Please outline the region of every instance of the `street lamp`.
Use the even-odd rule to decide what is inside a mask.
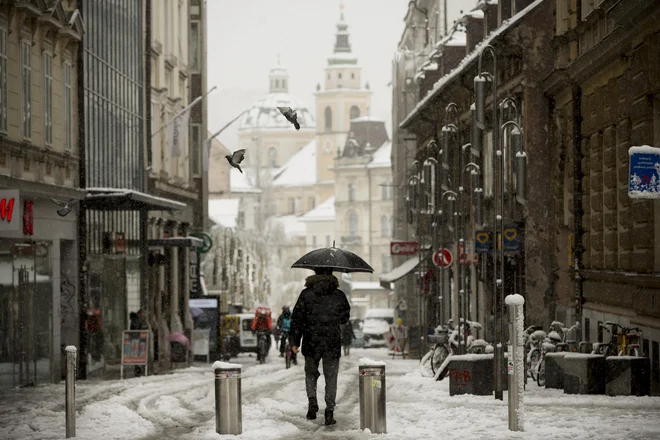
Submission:
[[[432,259],[438,247],[437,236],[438,216],[436,210],[436,201],[435,199],[438,192],[438,167],[439,163],[437,159],[431,156],[426,159],[424,164],[428,166],[432,171],[429,182],[430,190],[430,196],[428,200],[428,211],[431,221],[431,255]],[[439,273],[439,269],[434,263],[433,268],[434,279],[438,281]],[[438,147],[434,139],[427,144],[428,151],[433,151],[432,146]],[[435,313],[436,321],[439,314],[441,314],[441,303],[438,301],[440,305]],[[425,322],[428,318],[428,311],[425,317]],[[427,341],[428,337],[425,337],[425,341]]]
[[[438,211],[438,216],[442,218],[444,211],[444,203],[445,199],[452,202],[458,199],[457,193],[451,190],[445,190],[442,194],[440,198],[440,208]],[[448,304],[449,316],[451,320],[452,306],[452,301],[451,282],[448,282],[450,291],[449,295],[445,296],[444,272],[440,280],[442,280],[441,287],[441,294],[444,302],[444,298],[448,298]],[[444,250],[446,245],[445,238],[445,228],[441,229],[440,239],[441,241],[440,248]],[[449,223],[448,218],[447,220],[447,226]]]
[[[485,130],[486,126],[485,110],[486,102],[486,82],[490,80],[492,93],[493,139],[493,146],[499,149],[499,114],[497,102],[497,58],[494,47],[486,44],[479,53],[478,64],[478,75],[474,78],[475,96],[475,118],[476,126],[481,130]],[[502,344],[503,336],[503,319],[501,310],[503,305],[503,279],[498,279],[497,270],[497,232],[498,224],[503,220],[497,212],[497,196],[494,200],[495,210],[493,242],[493,280],[494,312],[496,323],[497,333],[494,355],[495,399],[503,400],[503,363],[504,353]],[[493,60],[493,74],[489,73],[482,70],[482,60],[485,52],[489,53]],[[493,167],[498,156],[494,153]],[[503,201],[503,191],[501,199]]]

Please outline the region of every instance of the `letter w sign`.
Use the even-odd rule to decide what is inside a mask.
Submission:
[[[20,215],[16,215],[14,210],[21,206],[19,190],[0,190],[0,231],[20,231],[21,221]]]

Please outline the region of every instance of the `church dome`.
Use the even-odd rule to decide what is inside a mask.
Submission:
[[[278,54],[277,65],[271,69],[269,76],[269,93],[265,96],[257,100],[246,112],[241,118],[239,122],[239,131],[243,131],[259,129],[289,129],[293,127],[279,111],[276,107],[289,107],[296,111],[297,115],[297,120],[300,125],[301,129],[315,129],[315,122],[311,113],[304,104],[295,97],[288,93],[289,77],[287,70],[280,65]]]

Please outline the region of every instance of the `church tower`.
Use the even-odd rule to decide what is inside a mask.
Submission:
[[[324,70],[324,76],[323,87],[320,83],[315,94],[317,122],[316,127],[317,153],[317,178],[319,182],[330,182],[334,180],[334,172],[330,169],[334,164],[334,160],[339,150],[343,148],[349,133],[350,121],[356,118],[368,115],[371,95],[368,85],[362,85],[361,72],[357,58],[352,54],[349,36],[348,25],[344,19],[343,2],[340,6],[340,18],[336,26],[337,30],[333,53]]]

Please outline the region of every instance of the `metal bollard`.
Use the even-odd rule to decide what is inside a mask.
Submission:
[[[76,370],[77,348],[74,346],[69,346],[65,347],[66,359],[65,400],[65,422],[66,438],[71,438],[76,437],[75,410],[75,390]]]
[[[504,349],[502,344],[498,342],[494,349],[494,365],[495,395],[495,399],[499,400],[503,400],[503,382],[502,373],[504,358]]]
[[[241,369],[242,365],[216,361],[212,366],[215,376],[215,405],[216,433],[221,434],[239,435],[242,434]]]
[[[506,296],[505,301],[508,310],[510,331],[509,330],[511,344],[508,348],[508,359],[507,363],[508,383],[508,426],[510,431],[523,431],[523,410],[522,406],[524,386],[525,365],[524,344],[524,316],[523,311],[524,299],[521,295],[515,294]]]
[[[359,367],[359,389],[360,411],[360,430],[369,429],[371,433],[384,434],[387,432],[386,423],[386,394],[385,363],[376,361],[369,359],[361,359]]]

